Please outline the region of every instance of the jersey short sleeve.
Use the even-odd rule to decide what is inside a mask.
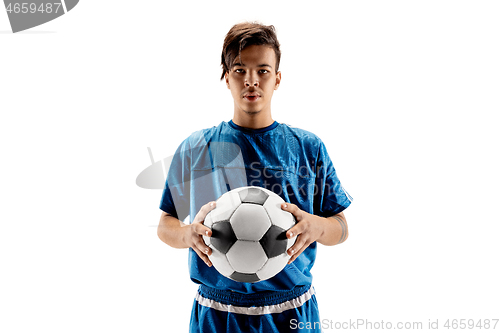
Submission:
[[[347,208],[352,203],[352,197],[346,192],[342,186],[332,162],[328,154],[324,143],[320,141],[318,156],[316,163],[316,173],[315,190],[317,193],[314,204],[314,213],[319,216],[326,217],[332,216],[341,212]]]
[[[177,218],[182,221],[189,215],[190,205],[190,190],[189,186],[190,168],[190,152],[188,139],[186,139],[178,148],[172,159],[168,172],[166,181],[161,200],[160,205],[161,210]]]

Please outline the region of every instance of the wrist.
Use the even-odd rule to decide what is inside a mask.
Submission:
[[[184,248],[189,248],[190,246],[188,242],[189,237],[190,233],[190,229],[191,225],[187,224],[182,224],[180,227],[179,232],[180,230],[180,237],[179,237]]]
[[[328,227],[329,220],[326,218],[311,214],[310,214],[317,227],[319,231],[319,236],[317,240],[318,242],[323,243],[326,232],[326,231]]]

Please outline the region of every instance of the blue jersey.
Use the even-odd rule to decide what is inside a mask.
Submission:
[[[201,207],[210,201],[214,201],[227,191],[244,186],[258,186],[266,188],[281,196],[285,201],[295,204],[306,212],[324,217],[332,216],[339,213],[349,206],[352,199],[342,187],[324,144],[315,134],[275,122],[266,128],[254,130],[241,127],[230,121],[223,122],[216,127],[195,132],[182,142],[172,160],[161,200],[160,209],[182,220],[189,216],[190,223]],[[244,283],[231,280],[218,273],[214,267],[208,267],[191,248],[189,252],[189,263],[190,276],[193,281],[212,288],[247,293],[266,291],[287,291],[299,286],[310,286],[312,281],[311,269],[315,261],[317,245],[315,241],[293,262],[272,278],[255,283]]]

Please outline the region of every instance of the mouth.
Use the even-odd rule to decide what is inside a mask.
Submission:
[[[253,102],[259,99],[260,97],[260,95],[256,93],[248,93],[244,95],[243,98],[250,102]]]

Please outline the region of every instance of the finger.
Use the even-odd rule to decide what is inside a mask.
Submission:
[[[200,223],[196,223],[198,224],[193,225],[195,233],[201,236],[211,237],[212,233],[212,230],[206,226]]]
[[[288,262],[288,264],[292,263],[310,244],[308,244],[306,245],[299,249],[301,250],[295,252],[294,250],[293,255],[291,255],[291,257]]]
[[[299,235],[296,240],[295,242],[287,251],[290,256],[292,256],[300,252],[306,247],[311,243],[304,235]]]
[[[216,202],[214,201],[212,201],[202,206],[199,211],[195,217],[193,221],[193,223],[198,222],[200,223],[203,222],[207,214],[216,207]]]
[[[303,219],[303,214],[301,209],[299,209],[297,205],[289,203],[282,203],[281,206],[282,210],[284,210],[291,213],[294,216],[298,223],[299,222]]]
[[[211,251],[210,247],[207,246],[204,241],[201,237],[200,238],[199,236],[197,241],[195,241],[194,245],[199,251],[208,256],[211,255]]]
[[[297,223],[291,228],[287,231],[286,236],[289,239],[293,238],[293,237],[301,235],[306,229],[306,227],[305,223]]]
[[[208,256],[203,253],[196,247],[192,247],[192,248],[197,254],[200,258],[200,259],[204,261],[207,266],[210,267],[212,266],[212,264],[208,257]]]
[[[296,218],[297,224],[293,227],[288,230],[286,236],[290,239],[298,235],[304,231],[304,229],[298,222],[300,222],[303,218],[302,210],[299,209],[296,205],[289,203],[283,203],[281,206],[282,209],[291,213]]]

